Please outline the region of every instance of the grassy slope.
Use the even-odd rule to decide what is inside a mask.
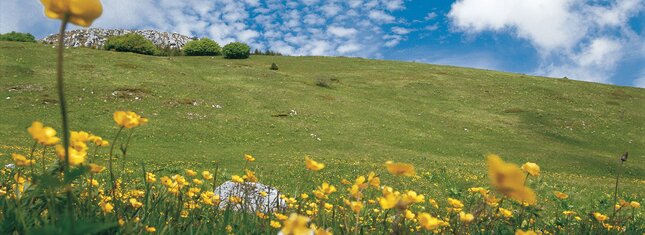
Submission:
[[[443,168],[458,175],[456,182],[465,185],[484,184],[466,181],[473,173],[483,177],[485,153],[496,153],[516,163],[531,161],[539,163],[552,186],[566,185],[571,190],[610,191],[617,156],[625,151],[631,151],[625,174],[631,185],[624,189],[629,192],[643,195],[645,180],[645,89],[639,89],[482,70],[424,64],[351,58],[255,56],[248,60],[229,60],[207,57],[156,57],[83,49],[69,49],[66,53],[66,80],[73,127],[111,138],[116,131],[111,120],[112,112],[119,109],[136,111],[150,118],[150,124],[138,130],[130,153],[131,159],[144,160],[170,171],[190,166],[200,169],[212,166],[212,161],[218,161],[231,172],[240,168],[242,153],[250,153],[256,156],[265,181],[290,187],[292,178],[302,174],[302,157],[307,154],[329,164],[324,176],[335,177],[339,174],[359,174],[378,168],[387,159],[414,163],[421,171],[433,174]],[[30,146],[26,127],[35,119],[57,127],[59,118],[54,87],[55,51],[51,47],[37,44],[0,42],[0,140],[5,146],[0,151],[8,155],[10,146]],[[338,78],[330,89],[314,86],[314,78]],[[292,109],[298,112],[297,116],[277,117],[272,115],[289,113]],[[268,70],[271,61],[279,64],[279,71]],[[212,108],[219,103],[223,108]]]

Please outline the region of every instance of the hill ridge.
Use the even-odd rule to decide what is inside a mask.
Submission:
[[[141,35],[150,41],[158,47],[162,48],[181,49],[187,43],[195,39],[195,38],[177,33],[162,32],[157,30],[147,29],[139,30],[117,29],[88,28],[86,29],[82,29],[70,30],[65,32],[65,40],[64,45],[67,47],[79,47],[102,48],[109,37],[133,33]],[[58,41],[58,34],[51,34],[40,41],[50,44],[56,44]]]

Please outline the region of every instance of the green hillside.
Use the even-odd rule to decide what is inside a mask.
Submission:
[[[240,171],[242,154],[249,153],[256,157],[259,177],[289,190],[299,187],[291,180],[302,173],[302,158],[308,154],[328,165],[323,175],[330,178],[381,169],[386,160],[410,162],[427,178],[445,171],[457,173],[458,178],[442,179],[469,186],[476,186],[470,178],[485,176],[484,155],[494,152],[515,163],[530,161],[538,163],[548,184],[539,190],[546,192],[564,185],[572,192],[588,192],[589,198],[612,191],[616,165],[619,155],[626,151],[631,152],[624,173],[624,192],[643,196],[645,180],[645,89],[607,85],[475,69],[404,62],[335,57],[287,57],[253,56],[247,60],[226,60],[220,57],[156,57],[79,48],[66,49],[66,82],[72,130],[86,130],[110,140],[117,129],[112,120],[112,113],[117,110],[131,110],[150,118],[149,124],[136,130],[129,157],[133,163],[144,161],[163,171],[178,171],[190,167],[200,169],[217,165],[226,172]],[[8,155],[18,147],[29,148],[32,143],[26,129],[34,119],[59,128],[59,114],[55,89],[55,50],[51,46],[32,43],[0,42],[0,151],[2,162],[10,162]],[[427,183],[425,189],[442,193],[446,190]],[[268,70],[273,61],[280,67],[278,71]]]

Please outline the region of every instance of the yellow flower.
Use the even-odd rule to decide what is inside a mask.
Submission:
[[[107,214],[108,213],[112,213],[114,208],[114,206],[110,203],[104,203],[100,205],[103,212]]]
[[[185,218],[187,218],[189,214],[190,213],[186,210],[181,210],[180,213],[180,217]]]
[[[522,171],[517,165],[504,162],[498,155],[489,155],[487,159],[488,165],[489,177],[491,181],[491,185],[497,189],[497,191],[514,200],[521,203],[526,203],[533,206],[537,201],[535,193],[532,189],[524,186],[524,183],[526,179],[526,175]]]
[[[255,174],[256,173],[247,169],[245,169],[245,173],[246,173],[243,177],[243,179],[247,182],[258,182],[258,180]]]
[[[228,233],[229,231],[229,233],[233,231],[233,229],[231,225],[227,225],[225,228]]]
[[[314,235],[332,235],[334,234],[330,231],[322,228],[316,228],[315,224],[314,226],[313,224],[311,228],[314,230]]]
[[[512,211],[502,208],[499,208],[499,210],[500,214],[506,218],[509,218],[513,216],[513,215]]]
[[[69,159],[69,163],[70,165],[75,166],[79,165],[85,161],[87,154],[85,151],[78,151],[75,149],[69,146],[68,150],[70,155]],[[65,161],[65,150],[63,146],[61,145],[56,145],[56,153],[61,161]]]
[[[12,158],[15,163],[16,166],[30,166],[34,164],[35,164],[35,160],[32,159],[32,160],[27,159],[24,155],[13,153],[12,154]]]
[[[577,213],[573,211],[570,211],[566,210],[568,211],[563,211],[562,213],[567,216],[575,215]]]
[[[93,163],[91,163],[88,165],[90,169],[90,172],[96,174],[101,172],[106,168]]]
[[[146,182],[148,183],[152,183],[156,182],[156,178],[155,174],[151,173],[152,172],[147,172],[146,175]]]
[[[399,203],[400,199],[400,193],[399,195],[397,191],[396,193],[392,193],[384,194],[383,197],[376,198],[378,199],[379,204],[384,210],[393,208]]]
[[[280,232],[284,235],[310,235],[313,231],[307,226],[310,220],[308,217],[300,215],[294,213],[289,216],[289,217],[284,223],[284,225],[281,230]]]
[[[451,206],[456,209],[460,209],[464,207],[464,204],[459,200],[452,198],[448,198],[447,201],[448,199],[448,204]]]
[[[464,213],[463,211],[459,213],[459,217],[461,222],[465,223],[469,223],[474,220],[474,215],[473,215],[469,213]]]
[[[41,0],[41,2],[45,8],[45,15],[50,18],[55,19],[65,19],[66,16],[69,17],[69,21],[74,24],[84,27],[89,27],[95,19],[102,15],[102,6],[99,0]]]
[[[147,118],[143,118],[139,115],[133,112],[118,111],[114,113],[113,118],[117,125],[126,128],[131,128],[139,126],[147,123],[148,119]]]
[[[569,196],[566,194],[562,192],[558,191],[554,191],[554,194],[557,198],[562,199],[567,199]]]
[[[187,175],[192,177],[197,175],[198,174],[194,171],[190,169],[186,169],[185,171]]]
[[[196,178],[192,180],[194,184],[199,185],[203,184],[203,181],[199,179]]]
[[[314,171],[318,171],[324,168],[325,166],[325,164],[317,162],[312,159],[311,159],[307,156],[305,156],[305,164],[307,169],[310,170]]]
[[[631,201],[630,204],[631,207],[635,209],[640,207],[640,203],[635,201]]]
[[[289,218],[286,215],[276,212],[275,211],[274,215],[278,220],[283,221],[287,220]]]
[[[374,187],[377,188],[380,186],[380,180],[379,176],[374,173],[375,172],[370,172],[368,175],[368,181],[369,185]]]
[[[145,226],[145,230],[150,233],[152,233],[156,232],[156,228],[151,226]]]
[[[602,222],[608,219],[608,217],[607,216],[597,212],[593,213],[593,215],[597,221]]]
[[[256,160],[253,156],[248,154],[244,154],[244,159],[249,162],[254,162]]]
[[[211,180],[213,179],[213,175],[208,171],[203,171],[202,173],[202,177],[206,180]]]
[[[418,194],[414,191],[410,190],[405,193],[402,198],[404,203],[409,204],[416,203],[420,203],[425,201],[425,199],[424,195],[420,194]]]
[[[350,207],[355,213],[359,213],[362,209],[363,207],[363,203],[359,201],[353,201],[351,202],[350,203]]]
[[[421,213],[417,215],[419,224],[427,230],[434,230],[438,228],[443,224],[441,220],[427,213]]]
[[[233,175],[231,179],[232,182],[239,183],[244,183],[244,179],[241,177],[237,175]]]
[[[414,167],[410,164],[402,163],[394,163],[391,161],[387,161],[385,164],[388,171],[391,174],[399,176],[412,176],[416,175]]]
[[[537,233],[533,231],[527,230],[529,231],[525,231],[518,229],[517,231],[516,229],[515,235],[537,235]]]
[[[93,186],[99,186],[99,182],[95,179],[89,180],[91,179],[87,179],[87,182]]]
[[[48,146],[52,146],[56,144],[60,141],[60,138],[56,137],[56,132],[53,128],[49,127],[45,127],[41,122],[35,121],[34,121],[30,127],[29,126],[28,131],[34,140],[35,140],[40,144]]]
[[[129,201],[130,205],[135,208],[139,208],[143,206],[143,203],[142,203],[138,201],[134,198],[130,198]]]
[[[337,191],[336,187],[326,182],[323,182],[321,186],[319,186],[315,191],[314,189],[313,193],[317,198],[322,199],[327,199],[327,197],[328,195]]]
[[[405,218],[409,220],[413,220],[416,216],[412,211],[408,210],[406,210],[405,213]]]
[[[527,162],[521,166],[522,170],[523,170],[532,176],[539,176],[540,172],[540,166],[535,163],[529,162]]]
[[[280,222],[272,220],[270,222],[270,226],[274,228],[280,228],[281,226]]]
[[[109,144],[109,142],[104,140],[100,137],[95,135],[90,135],[88,139],[88,141],[89,141],[93,142],[96,146],[103,147],[108,146]]]

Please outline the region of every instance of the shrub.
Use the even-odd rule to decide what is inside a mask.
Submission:
[[[36,42],[35,38],[32,34],[28,33],[23,33],[17,32],[11,31],[13,32],[2,34],[0,34],[0,41],[9,41],[28,42]]]
[[[194,40],[189,42],[185,45],[183,49],[186,56],[216,56],[221,54],[221,48],[218,43],[210,39],[206,38],[203,38],[199,40]]]
[[[324,76],[318,76],[314,78],[314,81],[315,85],[320,87],[327,88],[333,88],[332,85],[339,82],[340,81],[336,78]]]
[[[131,52],[140,54],[153,55],[157,53],[158,51],[157,47],[150,41],[140,35],[131,33],[120,36],[109,37],[104,47],[107,50],[112,50],[122,52]]]
[[[276,63],[272,63],[270,69],[273,70],[278,70],[279,69]]]
[[[230,59],[244,59],[249,58],[250,54],[250,48],[247,44],[239,42],[233,42],[224,46],[222,51],[225,58]]]

